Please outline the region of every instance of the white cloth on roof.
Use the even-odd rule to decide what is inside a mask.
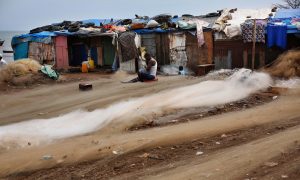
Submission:
[[[200,19],[195,18],[191,18],[193,19],[190,19],[186,21],[178,21],[178,26],[183,29],[191,29],[196,27],[196,32],[198,41],[198,45],[199,47],[203,45],[205,43],[204,38],[203,31],[203,27],[205,27],[209,26],[209,23]]]
[[[213,24],[213,29],[218,31],[219,32],[224,30],[226,26],[226,23],[225,25],[224,21],[228,21],[228,20],[232,19],[231,13],[229,11],[231,10],[227,9],[224,9],[220,17],[216,20],[214,26]]]
[[[205,43],[203,31],[203,27],[206,27],[210,24],[207,22],[202,20],[196,19],[192,20],[196,23],[197,36],[198,42],[198,46],[200,47]]]
[[[265,8],[263,9],[236,9],[238,10],[233,13],[229,13],[229,9],[224,9],[222,15],[217,19],[216,23],[213,27],[215,30],[222,31],[226,34],[226,36],[231,38],[236,36],[241,35],[241,27],[240,25],[246,20],[248,15],[251,19],[264,19],[268,18],[270,13],[271,13],[271,8]]]

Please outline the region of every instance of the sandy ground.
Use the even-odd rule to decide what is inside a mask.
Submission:
[[[135,97],[140,97],[149,94],[153,94],[160,91],[177,87],[179,87],[202,81],[198,78],[191,78],[175,76],[162,77],[156,82],[127,84],[121,83],[121,80],[134,78],[134,76],[128,76],[124,74],[118,74],[111,76],[98,75],[96,80],[94,74],[91,79],[62,84],[40,85],[32,89],[26,89],[11,91],[0,95],[1,100],[0,103],[1,110],[0,115],[0,125],[26,120],[40,118],[47,118],[56,116],[79,109],[85,109],[91,111],[95,109],[104,107],[118,101],[129,99]],[[93,83],[93,90],[85,92],[79,91],[78,87],[79,83]]]
[[[30,146],[20,149],[4,150],[0,152],[0,176],[6,179],[154,179],[278,179],[286,178],[293,179],[300,179],[300,135],[300,91],[296,89],[288,92],[273,100],[274,94],[264,93],[257,94],[242,101],[216,107],[205,109],[184,110],[159,117],[149,124],[134,127],[117,131],[112,123],[104,129],[91,134],[61,140],[41,146]],[[103,76],[92,80],[93,86],[93,91],[82,92],[78,90],[78,81],[64,84],[44,85],[28,90],[16,91],[0,94],[1,101],[0,124],[3,125],[36,118],[51,118],[81,108],[91,110],[107,106],[115,102],[132,98],[144,96],[165,90],[196,83],[202,81],[202,78],[170,77],[161,77],[158,82],[127,84],[119,83],[125,78],[125,75]],[[43,155],[51,155],[50,159],[43,159]]]

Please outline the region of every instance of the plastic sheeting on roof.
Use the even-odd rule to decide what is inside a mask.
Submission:
[[[119,20],[117,19],[89,19],[85,20],[82,20],[83,24],[94,23],[96,27],[97,26],[100,26],[100,23],[104,24],[102,25],[113,24],[115,23]]]
[[[300,33],[300,18],[273,18],[269,20],[268,24],[278,25],[287,26],[287,33],[290,34]]]
[[[14,37],[23,38],[34,37],[38,38],[42,38],[52,36],[56,36],[54,32],[43,31],[43,32],[31,34],[24,34],[17,36]]]
[[[86,37],[101,36],[108,36],[113,37],[113,38],[117,36],[117,33],[113,32],[102,32],[99,30],[89,30],[89,28],[82,28],[78,31],[73,33],[74,36],[82,37]]]
[[[12,47],[13,47],[18,44],[26,42],[31,42],[29,41],[35,42],[39,42],[43,43],[48,44],[52,42],[52,36],[56,36],[54,32],[44,32],[46,31],[38,33],[32,34],[23,34],[18,36],[14,36],[12,39],[11,43]]]
[[[178,31],[180,30],[175,29],[174,30],[170,29],[164,30],[160,28],[157,28],[153,29],[140,29],[132,30],[138,34],[143,34],[158,33],[164,33]]]
[[[278,9],[275,15],[275,18],[300,18],[300,9]]]
[[[218,31],[224,31],[227,37],[231,37],[230,38],[241,35],[241,29],[240,24],[242,24],[248,18],[246,17],[250,17],[250,19],[264,19],[268,18],[270,13],[271,13],[271,9],[270,8],[266,8],[264,9],[236,9],[238,10],[233,13],[229,13],[229,9],[224,9],[222,15],[217,19],[215,24],[213,28]]]

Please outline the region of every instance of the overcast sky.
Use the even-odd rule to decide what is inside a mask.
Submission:
[[[200,15],[204,14],[228,7],[229,8],[265,8],[270,7],[275,3],[281,2],[281,0],[0,0],[0,30],[29,30],[39,26],[41,26],[65,20],[76,20],[104,18],[129,18],[134,17],[134,14],[153,16],[162,13],[170,13],[173,15],[191,14],[196,15]]]

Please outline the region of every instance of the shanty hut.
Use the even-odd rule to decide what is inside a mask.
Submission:
[[[215,69],[228,68],[239,68],[243,67],[250,68],[252,67],[252,59],[254,58],[253,66],[257,67],[264,66],[265,62],[265,29],[267,21],[272,9],[223,9],[221,16],[217,19],[213,28],[215,30],[214,37],[214,59]],[[255,42],[255,51],[253,51],[253,39]],[[255,34],[253,29],[255,23],[256,29]]]
[[[213,36],[211,27],[212,27],[214,21],[217,17],[196,17],[192,16],[186,17],[172,17],[166,14],[165,14],[154,17],[153,19],[157,19],[158,24],[153,27],[147,27],[139,29],[132,29],[136,34],[136,43],[137,47],[144,47],[158,62],[159,68],[168,65],[176,67],[182,66],[188,68],[197,74],[200,65],[212,64],[213,54]],[[130,71],[136,71],[133,59],[131,62],[121,63],[121,68]],[[218,14],[214,15],[218,16]]]
[[[55,60],[55,55],[54,40],[55,34],[51,32],[38,32],[40,33],[30,34],[25,34],[13,37],[12,42],[12,47],[14,50],[14,59],[16,60],[26,58],[30,58],[34,59],[38,61],[42,64],[45,63],[49,64],[53,64]]]
[[[112,31],[107,33],[108,30],[104,30],[99,28],[92,28],[96,26],[107,26],[107,23],[112,23],[115,21],[104,19],[99,20],[93,19],[74,22],[66,21],[33,29],[29,32],[31,33],[13,37],[12,46],[14,50],[14,59],[16,60],[24,58],[31,58],[37,60],[42,64],[51,64],[57,69],[67,69],[73,66],[81,66],[82,62],[87,60],[89,55],[94,60],[96,65],[102,67],[106,66],[111,67],[115,58],[116,46],[115,42],[116,42],[117,33]]]

